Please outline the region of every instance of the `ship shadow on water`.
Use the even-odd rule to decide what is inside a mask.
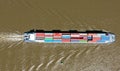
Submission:
[[[87,30],[83,31],[75,30],[70,30],[66,31],[60,30],[51,30],[47,31],[49,30],[38,29],[34,30],[34,29],[29,30],[31,31],[24,32],[27,33],[37,32],[41,32],[45,33],[43,32],[52,33],[111,33],[111,32],[103,30]]]

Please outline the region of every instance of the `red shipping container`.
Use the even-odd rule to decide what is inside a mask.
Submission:
[[[70,39],[62,39],[62,42],[70,42]]]
[[[46,35],[43,33],[36,33],[36,37],[44,37]]]
[[[80,37],[79,33],[71,33],[71,37]]]
[[[100,37],[92,37],[94,38],[92,39],[97,41],[101,39]]]
[[[53,37],[53,35],[45,35],[45,37]]]
[[[62,33],[54,33],[53,36],[62,36]]]
[[[86,40],[87,40],[87,36],[84,36],[83,39]]]

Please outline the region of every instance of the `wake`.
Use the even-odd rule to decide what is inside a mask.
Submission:
[[[11,42],[22,41],[23,39],[23,35],[15,33],[0,33],[0,42]]]

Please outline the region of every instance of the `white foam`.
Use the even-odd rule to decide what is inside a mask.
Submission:
[[[18,34],[14,33],[0,33],[0,42],[8,42],[15,41],[19,41],[23,40],[23,35]]]
[[[38,71],[39,69],[43,64],[42,62],[41,65],[40,63],[36,69]]]

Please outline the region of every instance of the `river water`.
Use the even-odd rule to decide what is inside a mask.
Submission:
[[[106,1],[102,0],[98,1],[94,0],[74,1],[57,1],[55,0],[51,1],[29,0],[0,0],[0,71],[120,71],[120,44],[119,46],[120,38],[120,27],[119,29],[120,23],[120,9],[120,5],[118,1]],[[116,40],[114,43],[110,44],[58,44],[28,43],[23,41],[23,33],[32,29],[53,30],[77,30],[81,31],[90,30],[102,30],[109,31],[115,34],[116,36]]]

